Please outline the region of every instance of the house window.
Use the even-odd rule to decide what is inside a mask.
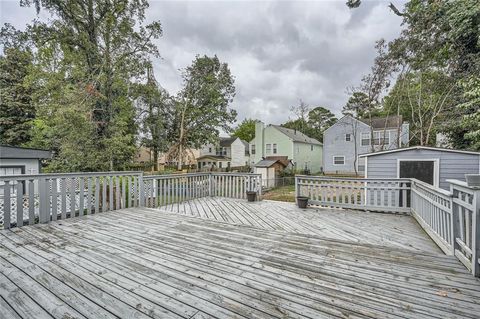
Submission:
[[[256,151],[255,153],[255,144],[252,144],[251,147],[251,154],[254,155],[255,155]]]
[[[266,144],[266,154],[270,154],[271,152],[271,146],[273,145],[269,144]]]
[[[315,150],[314,149],[314,145],[312,143],[311,147],[311,151]]]
[[[212,153],[212,148],[210,146],[209,151],[209,153]]]
[[[222,168],[222,162],[219,162],[219,166],[217,167]]]
[[[373,138],[374,145],[389,145],[390,143],[390,133],[389,131],[383,132],[385,131],[375,131],[374,134],[374,140]]]
[[[347,134],[345,134],[345,140],[346,142],[350,142],[351,140],[351,134],[349,133]]]
[[[345,163],[345,156],[334,156],[333,159],[333,164],[336,165],[344,165]]]
[[[273,154],[277,154],[277,144],[273,144]]]
[[[370,145],[370,133],[362,133],[361,138],[361,144],[362,146],[366,146]]]

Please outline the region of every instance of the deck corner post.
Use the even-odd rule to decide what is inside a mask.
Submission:
[[[299,180],[298,176],[296,174],[295,176],[295,193],[296,197],[299,197],[300,195]]]
[[[452,251],[452,254],[455,255],[455,251],[459,249],[459,246],[456,239],[459,236],[460,232],[460,221],[459,217],[458,206],[454,201],[453,199],[454,195],[454,189],[453,184],[450,183],[450,198],[451,216],[450,214],[452,228],[451,226]]]
[[[141,172],[138,177],[138,185],[139,201],[138,206],[140,207],[144,207],[145,205],[145,186],[143,176],[143,172]]]
[[[480,187],[475,187],[473,190],[473,197],[472,204],[473,208],[472,233],[472,274],[477,277],[480,277]]]

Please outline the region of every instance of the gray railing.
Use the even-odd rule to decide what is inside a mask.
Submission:
[[[376,211],[401,212],[409,212],[408,201],[411,179],[371,179],[349,178],[339,178],[315,176],[296,176],[296,196],[305,196],[309,198],[309,204],[327,207],[349,208]]]
[[[246,191],[256,191],[260,199],[261,191],[261,174],[199,173],[144,176],[142,172],[104,172],[102,173],[79,173],[0,176],[0,228],[20,227],[27,224],[47,223],[53,220],[62,219],[131,207],[145,206],[150,207],[157,207],[196,198],[210,196],[221,196],[235,198],[245,198]]]
[[[309,204],[325,207],[335,207],[399,213],[410,213],[438,246],[447,254],[456,256],[475,276],[480,277],[480,187],[469,187],[465,182],[454,180],[447,180],[450,184],[450,191],[441,189],[415,179],[376,179],[334,178],[310,176],[296,176],[296,195],[309,197]]]

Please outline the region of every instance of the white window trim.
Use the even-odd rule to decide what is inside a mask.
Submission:
[[[350,133],[346,133],[345,136],[345,142],[351,142],[352,140],[352,134]],[[348,140],[347,141],[347,137],[348,135],[350,139]]]
[[[371,133],[369,132],[367,133],[361,133],[360,144],[362,146],[370,146],[372,141],[371,137]],[[363,140],[367,140],[368,138],[368,144],[364,145],[363,142]],[[368,136],[364,138],[364,135]]]
[[[334,166],[344,166],[345,164],[345,156],[338,155],[334,155],[333,157],[332,155],[332,162]],[[342,157],[343,159],[343,164],[335,164],[335,157]]]
[[[271,154],[272,150],[272,144],[270,143],[266,143],[265,146],[265,153],[267,154]],[[267,146],[270,145],[270,151]]]
[[[277,143],[273,143],[272,146],[272,154],[277,154],[278,150],[278,148]]]
[[[439,172],[440,160],[437,158],[431,159],[412,159],[406,158],[408,159],[397,159],[397,178],[400,178],[400,162],[406,162],[411,161],[409,162],[416,161],[433,161],[434,163],[434,175],[433,179],[434,185],[432,186],[439,188],[439,179],[440,181]]]

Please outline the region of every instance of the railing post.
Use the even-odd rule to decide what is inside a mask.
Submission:
[[[143,172],[141,172],[138,178],[138,183],[139,201],[138,206],[140,207],[144,207],[145,205],[145,186],[143,178]]]
[[[49,205],[49,191],[47,188],[47,179],[42,177],[38,179],[39,202],[39,223],[48,223],[50,218],[49,213],[47,208]]]
[[[480,187],[475,187],[473,190],[473,196],[472,205],[473,207],[472,218],[472,272],[475,277],[480,277]]]
[[[453,200],[454,190],[453,184],[450,183],[450,190],[451,196],[450,200],[451,214],[451,225],[452,225],[451,229],[452,247],[452,251],[453,255],[455,255],[455,251],[459,249],[459,246],[456,240],[457,236],[459,236],[460,232],[460,224],[458,206]]]
[[[212,178],[213,180],[212,173],[209,173],[208,178],[208,196],[210,197],[214,196],[211,194],[213,193],[212,190],[213,185]]]
[[[300,190],[298,176],[295,176],[295,198],[299,197],[300,195]]]

